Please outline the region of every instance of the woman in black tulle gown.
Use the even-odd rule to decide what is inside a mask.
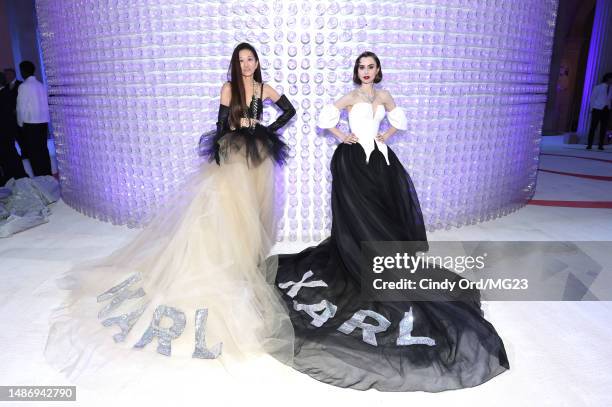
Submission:
[[[364,241],[421,241],[420,250],[427,250],[425,225],[415,190],[408,174],[392,150],[384,143],[397,129],[406,130],[407,123],[404,113],[397,107],[388,91],[375,89],[373,85],[382,81],[381,65],[375,54],[367,52],[357,58],[354,69],[354,82],[358,85],[356,89],[320,112],[319,127],[329,129],[341,142],[331,159],[333,220],[331,236],[316,247],[309,248],[300,253],[278,256],[277,284],[289,308],[296,339],[293,366],[316,379],[333,385],[363,390],[373,388],[384,391],[406,391],[421,390],[433,392],[475,386],[505,371],[509,366],[503,343],[492,325],[483,318],[478,291],[469,291],[462,301],[417,301],[385,302],[360,299],[360,244]],[[335,127],[342,109],[348,109],[351,134],[344,134]],[[386,114],[390,127],[385,133],[379,133],[379,126]],[[445,269],[438,271],[437,278],[455,276]]]

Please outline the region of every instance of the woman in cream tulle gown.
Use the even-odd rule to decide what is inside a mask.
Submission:
[[[274,166],[284,161],[286,146],[275,132],[289,121],[296,112],[290,102],[262,81],[257,53],[251,45],[242,43],[234,50],[226,83],[222,87],[217,129],[201,138],[201,152],[210,158],[179,193],[130,244],[105,259],[73,269],[60,280],[69,293],[65,302],[54,314],[45,352],[48,360],[66,373],[74,376],[113,361],[125,359],[135,360],[140,352],[176,357],[228,360],[238,360],[267,351],[290,363],[293,353],[293,330],[285,308],[262,264],[274,240]],[[283,111],[276,121],[267,127],[260,123],[264,99],[271,99]]]

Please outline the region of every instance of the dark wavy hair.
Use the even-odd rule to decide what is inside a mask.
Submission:
[[[262,82],[262,77],[258,54],[256,50],[251,44],[243,42],[237,45],[233,52],[227,74],[227,79],[231,85],[230,117],[230,122],[236,127],[238,127],[245,108],[248,108],[240,64],[239,55],[240,51],[245,50],[251,51],[258,64],[253,76],[254,80],[260,83]]]
[[[358,85],[362,85],[358,75],[358,71],[360,59],[367,57],[372,57],[375,61],[376,64],[379,69],[378,73],[374,79],[374,83],[378,83],[382,81],[383,76],[381,64],[379,59],[375,53],[369,51],[365,51],[357,57],[354,65],[353,76],[353,82]]]
[[[21,75],[24,80],[28,78],[30,76],[34,75],[36,68],[34,64],[30,61],[26,60],[23,60],[19,65]]]

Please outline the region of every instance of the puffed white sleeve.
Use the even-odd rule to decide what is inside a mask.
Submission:
[[[395,108],[387,113],[387,117],[390,124],[395,128],[399,130],[407,130],[407,120],[406,116],[402,108],[396,106]]]
[[[320,113],[318,123],[318,127],[322,129],[327,129],[335,127],[339,121],[340,117],[340,110],[332,104],[329,104],[324,106]]]

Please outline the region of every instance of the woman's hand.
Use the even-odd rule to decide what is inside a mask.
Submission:
[[[260,123],[259,120],[254,119],[250,118],[241,118],[240,123],[240,127],[250,127],[259,123]]]
[[[358,142],[358,138],[352,133],[348,134],[345,134],[342,139],[342,143],[347,144],[354,144]]]
[[[376,140],[382,143],[385,143],[387,139],[391,136],[390,134],[382,133],[378,133],[377,137],[376,135]]]

